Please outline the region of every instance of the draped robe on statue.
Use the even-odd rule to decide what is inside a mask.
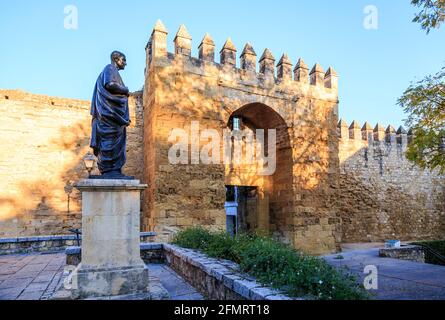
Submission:
[[[92,123],[92,130],[91,147],[94,151],[95,156],[98,158],[98,166],[101,174],[121,174],[121,170],[126,161],[126,127],[130,124],[128,104],[128,98],[124,95],[118,95],[110,93],[106,88],[107,83],[114,82],[122,86],[125,86],[115,65],[111,64],[106,66],[100,75],[96,83],[92,101],[91,114],[93,118]]]

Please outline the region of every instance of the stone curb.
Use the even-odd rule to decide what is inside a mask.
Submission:
[[[235,292],[242,297],[248,300],[300,300],[298,299],[293,299],[287,296],[280,291],[269,287],[266,287],[245,274],[240,273],[238,264],[228,260],[221,260],[209,257],[197,251],[188,249],[181,248],[171,244],[164,244],[163,247],[165,251],[200,269],[208,275],[224,283],[225,287]]]
[[[77,235],[54,235],[52,236],[38,236],[28,237],[6,238],[0,238],[0,255],[18,254],[38,252],[58,251],[62,251],[71,246],[75,245],[77,241]],[[141,242],[150,241],[147,238],[155,237],[157,234],[154,232],[143,232],[140,234]],[[83,236],[79,236],[79,240],[81,240]],[[158,249],[162,249],[160,246]]]
[[[76,235],[57,235],[53,236],[41,236],[29,237],[7,238],[0,238],[0,243],[15,243],[30,242],[51,241],[56,241],[60,240],[64,241],[69,240],[77,240],[77,239]],[[157,235],[155,232],[143,232],[139,235],[142,237],[153,237]],[[78,238],[82,239],[82,235]]]

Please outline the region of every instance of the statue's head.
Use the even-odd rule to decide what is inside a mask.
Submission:
[[[119,70],[124,70],[127,64],[126,60],[126,56],[122,53],[118,51],[113,51],[111,55],[111,61],[118,69]]]

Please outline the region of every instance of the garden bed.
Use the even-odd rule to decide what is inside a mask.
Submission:
[[[233,238],[225,233],[213,233],[200,228],[193,228],[181,232],[175,237],[174,244],[180,247],[197,250],[211,257],[228,259],[240,265],[240,271],[256,279],[257,283],[279,290],[290,297],[306,299],[337,300],[354,300],[369,299],[369,294],[363,287],[358,285],[355,278],[345,271],[340,271],[329,265],[322,259],[304,254],[287,245],[275,241],[267,237],[252,235],[246,235]]]

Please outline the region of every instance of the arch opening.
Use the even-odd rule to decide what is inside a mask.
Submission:
[[[293,243],[292,234],[293,218],[293,164],[291,142],[288,126],[283,118],[269,106],[259,103],[252,103],[244,106],[232,113],[227,126],[231,130],[242,130],[252,133],[257,143],[257,130],[264,130],[264,143],[263,148],[269,160],[275,155],[275,170],[270,174],[263,175],[258,173],[258,166],[264,165],[256,162],[226,165],[225,180],[227,195],[226,203],[227,227],[229,233],[254,232],[266,232],[272,235],[278,240],[289,243]],[[272,130],[275,134],[275,141],[269,140]],[[275,144],[275,148],[269,148],[271,143]],[[244,139],[243,144],[250,143]],[[247,146],[242,146],[244,151]],[[271,154],[271,149],[276,155]]]

